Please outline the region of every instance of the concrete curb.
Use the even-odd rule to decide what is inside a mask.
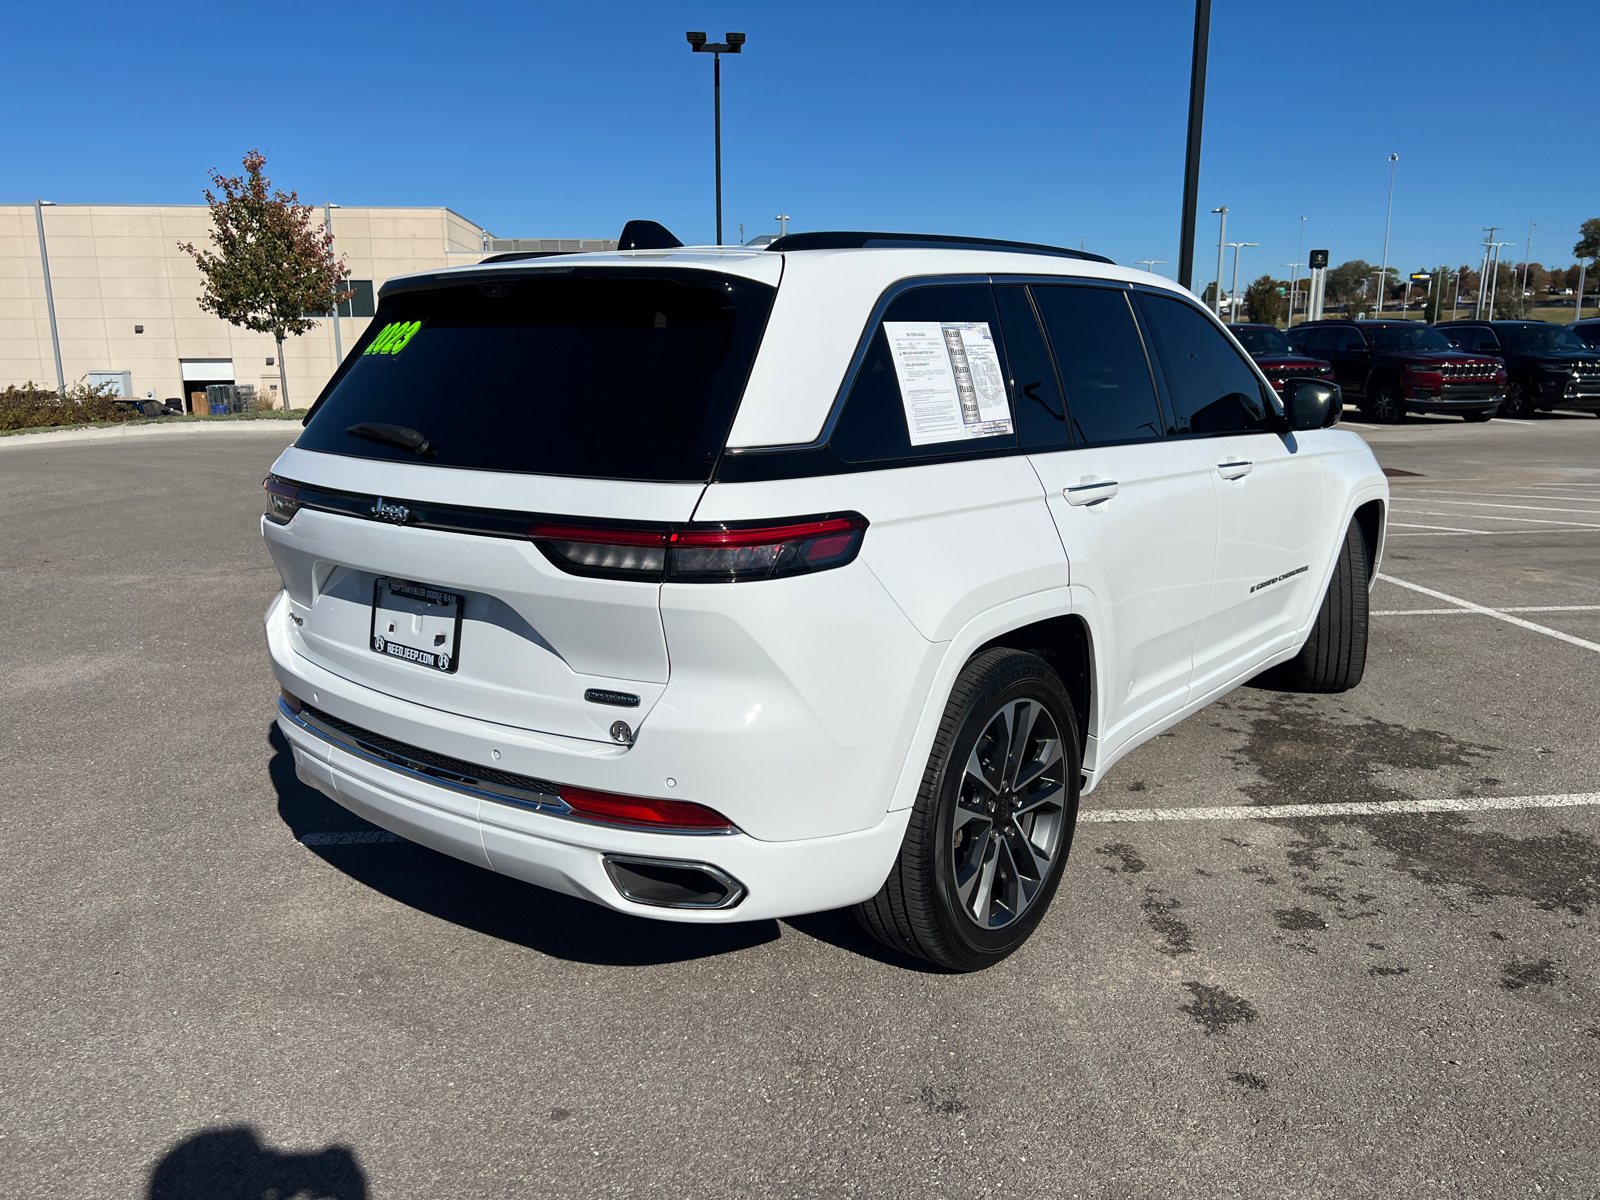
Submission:
[[[27,446],[59,445],[65,443],[112,441],[151,436],[193,436],[223,432],[276,433],[286,441],[293,440],[304,429],[298,420],[263,419],[243,421],[192,422],[166,424],[139,424],[79,430],[69,429],[32,434],[13,434],[0,438],[0,451]]]

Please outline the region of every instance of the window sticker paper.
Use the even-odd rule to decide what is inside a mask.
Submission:
[[[883,322],[899,382],[910,441],[913,446],[1012,433],[1013,422],[994,338],[987,322]]]

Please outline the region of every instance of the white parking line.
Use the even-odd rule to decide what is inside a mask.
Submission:
[[[1379,579],[1463,608],[1524,628],[1585,649],[1600,653],[1600,645],[1548,627],[1432,589],[1400,579],[1380,572]]]
[[[1486,498],[1514,499],[1545,498],[1574,500],[1600,504],[1600,496],[1557,496],[1546,493],[1540,493],[1530,497],[1527,492],[1511,493],[1486,493],[1447,491],[1436,489],[1416,488],[1407,490],[1407,495],[1462,496]]]
[[[1116,823],[1176,820],[1248,820],[1355,815],[1366,816],[1442,812],[1468,812],[1600,805],[1600,793],[1483,798],[1479,797],[1399,801],[1181,808],[1114,809],[1079,812],[1079,823]]]
[[[1478,519],[1492,520],[1504,522],[1518,522],[1534,524],[1555,525],[1594,529],[1600,528],[1600,524],[1584,523],[1521,517],[1507,517],[1482,513],[1462,514],[1421,509],[1415,510],[1408,509],[1404,515],[1460,516],[1465,515]],[[1560,509],[1547,509],[1535,511],[1572,511]]]
[[[1566,530],[1541,529],[1491,530],[1443,530],[1435,532],[1396,533],[1388,536],[1392,538],[1466,536],[1523,536],[1535,534],[1543,534],[1550,535],[1567,532],[1594,532],[1591,528],[1581,526],[1574,529]]]
[[[1465,529],[1457,527],[1445,527],[1402,522],[1391,520],[1386,523],[1391,527],[1412,528],[1457,533],[1480,533],[1488,531]]]
[[[1371,611],[1367,616],[1478,616],[1469,608],[1383,608]],[[1524,605],[1517,608],[1496,608],[1496,613],[1600,613],[1600,605]]]
[[[1459,501],[1432,499],[1427,503],[1440,503],[1481,508],[1514,509],[1535,511],[1574,513],[1588,515],[1593,515],[1595,510],[1573,509],[1554,507],[1546,505],[1512,505],[1463,500]]]

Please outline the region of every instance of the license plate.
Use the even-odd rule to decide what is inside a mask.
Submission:
[[[462,596],[423,585],[380,577],[375,582],[370,646],[374,652],[446,673],[456,672],[464,601]]]

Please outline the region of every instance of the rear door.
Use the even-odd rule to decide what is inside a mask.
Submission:
[[[1191,441],[1165,437],[1152,372],[1127,289],[1085,284],[1001,286],[1008,346],[1018,346],[1043,328],[1053,355],[1054,374],[1042,351],[1029,379],[1026,356],[1012,349],[1022,406],[1032,405],[1037,439],[1050,409],[1064,413],[1066,427],[1056,448],[1041,447],[1032,457],[1068,558],[1072,584],[1092,594],[1098,647],[1095,732],[1100,756],[1109,754],[1130,737],[1180,709],[1186,701],[1194,651],[1206,613],[1216,544],[1216,505],[1207,465]]]
[[[1175,432],[1203,456],[1216,497],[1218,526],[1215,572],[1191,682],[1192,696],[1208,695],[1290,643],[1319,597],[1313,575],[1322,506],[1322,470],[1310,438],[1280,431],[1269,394],[1254,370],[1207,314],[1178,297],[1144,292],[1140,298],[1155,347]]]
[[[291,641],[298,655],[344,678],[420,705],[520,728],[605,741],[616,718],[636,728],[667,682],[669,665],[660,612],[665,528],[690,519],[733,416],[774,295],[781,260],[748,267],[757,277],[678,268],[498,271],[386,295],[369,332],[311,413],[306,431],[273,468],[283,505],[264,530],[290,599]]]

